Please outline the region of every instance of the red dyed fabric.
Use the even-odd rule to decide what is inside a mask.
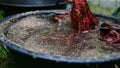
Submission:
[[[88,5],[86,1],[87,0],[73,0],[71,12],[71,19],[72,23],[70,24],[73,26],[74,30],[78,32],[83,31],[90,31],[92,28],[93,27],[98,24],[98,19],[94,16],[90,10]]]
[[[103,40],[108,44],[116,48],[120,49],[120,32],[118,31],[117,30],[117,29],[112,29],[114,28],[120,28],[115,25],[109,25],[109,24],[103,27],[105,27],[108,29],[102,29],[100,32],[100,34]],[[120,29],[118,29],[118,30],[119,30]]]

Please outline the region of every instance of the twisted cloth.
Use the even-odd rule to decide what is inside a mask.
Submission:
[[[87,0],[73,0],[72,4],[71,15],[71,19],[72,23],[71,23],[75,31],[79,31],[77,32],[84,31],[89,31],[93,29],[94,29],[94,27],[98,24],[98,20],[95,15],[91,12],[89,7],[86,1]]]

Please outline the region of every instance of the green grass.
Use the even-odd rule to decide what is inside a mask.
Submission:
[[[0,9],[0,19],[3,18],[4,14],[4,11]]]
[[[120,11],[118,14],[118,17],[120,17]]]
[[[7,49],[5,45],[3,45],[0,41],[0,68],[14,68],[12,64],[12,62],[10,56],[9,50]],[[0,18],[1,20],[4,16],[4,11],[0,9]]]
[[[92,12],[104,14],[108,14],[111,15],[119,6],[108,8],[101,7],[100,5],[92,5],[89,3],[90,8]]]
[[[9,50],[5,47],[6,46],[0,43],[0,68],[13,68],[12,62],[10,56]]]
[[[8,50],[4,45],[0,43],[0,58],[6,58],[8,54]]]
[[[0,43],[0,68],[8,68],[8,66],[7,66],[9,63],[8,58],[9,60],[8,55],[8,50],[4,45]],[[0,9],[0,19],[4,17],[3,16],[4,12]]]

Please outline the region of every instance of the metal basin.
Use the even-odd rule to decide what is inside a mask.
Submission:
[[[28,7],[40,7],[49,6],[53,6],[63,4],[65,4],[65,1],[63,0],[0,0],[0,4],[8,5],[11,6],[15,6]]]
[[[34,60],[38,59],[45,59],[49,61],[55,61],[57,64],[57,62],[61,63],[59,62],[74,63],[92,63],[105,62],[109,61],[116,60],[120,59],[120,55],[116,55],[110,56],[110,57],[106,59],[107,58],[92,59],[91,59],[83,58],[85,59],[81,58],[73,58],[75,57],[70,58],[66,58],[58,56],[43,54],[45,53],[34,53],[33,55],[33,52],[29,50],[25,49],[20,46],[17,45],[19,44],[16,44],[7,39],[4,33],[6,30],[7,29],[2,29],[4,30],[0,31],[0,41],[4,44],[9,48],[14,51],[20,53],[24,55],[26,55],[30,57],[32,57],[30,58]],[[45,10],[43,11],[36,11],[23,13],[10,16],[5,18],[0,21],[0,25],[5,23],[9,21],[10,22],[14,22],[18,21],[23,18],[28,16],[35,15],[49,16],[51,13],[56,13],[61,10]],[[95,13],[96,16],[100,18],[108,20],[117,24],[118,24],[120,23],[120,19],[114,16],[108,15],[97,14]],[[8,27],[12,25],[11,23]],[[38,61],[40,60],[36,60]]]

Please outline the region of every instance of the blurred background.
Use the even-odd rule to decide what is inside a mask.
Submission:
[[[92,11],[96,13],[107,14],[112,14],[116,9],[120,7],[120,0],[87,0]]]
[[[88,3],[92,12],[94,13],[98,13],[102,14],[111,15],[116,9],[120,7],[120,0],[87,0]],[[12,61],[10,57],[9,51],[1,42],[0,44],[0,68],[14,68],[14,66]],[[13,12],[13,8],[12,7],[14,7],[14,9],[16,10],[14,10],[17,14],[17,9],[15,9],[16,8],[21,8],[19,7],[9,6],[7,5],[8,6],[0,4],[0,19],[4,18],[5,17],[14,14],[12,13],[8,14],[8,12]],[[115,63],[113,64],[114,68],[120,68],[120,66],[117,64],[120,64],[120,63]],[[32,11],[34,9],[35,10],[39,9],[37,10],[41,9],[39,7],[35,8],[37,9],[31,8],[28,10],[26,11]],[[98,66],[97,63],[95,68],[99,68],[99,64]],[[118,13],[118,17],[120,17],[120,13]],[[27,10],[23,11],[19,10],[19,11],[24,12]],[[7,11],[4,9],[9,9]],[[91,67],[90,66],[89,64],[89,67],[90,68],[93,68]],[[27,9],[27,7],[24,8]],[[60,8],[63,9],[65,8]],[[23,7],[22,9],[24,9]],[[56,7],[55,9],[57,9]],[[9,10],[11,11],[8,11]]]

